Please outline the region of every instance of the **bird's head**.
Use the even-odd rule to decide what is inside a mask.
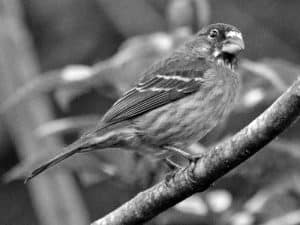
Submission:
[[[200,56],[209,56],[212,60],[216,60],[218,62],[222,62],[226,64],[230,64],[235,63],[237,54],[242,51],[245,47],[243,39],[242,34],[237,28],[231,25],[220,23],[215,23],[217,24],[212,24],[205,27],[200,30],[196,35],[196,39],[194,39],[193,46],[191,46],[196,54],[200,54]]]

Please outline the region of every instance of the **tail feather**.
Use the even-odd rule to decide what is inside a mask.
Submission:
[[[26,183],[33,178],[43,172],[47,169],[54,166],[55,165],[69,157],[75,154],[83,149],[86,149],[83,147],[76,147],[78,148],[73,148],[69,150],[58,155],[52,159],[51,159],[47,162],[43,164],[37,168],[25,179],[24,183]]]
[[[103,126],[99,128],[91,130],[84,135],[78,140],[66,148],[64,152],[40,166],[36,169],[25,179],[25,183],[34,177],[38,175],[47,169],[55,165],[69,157],[79,152],[85,152],[102,149],[108,148],[114,146],[116,147],[118,143],[121,143],[129,139],[133,139],[132,137],[136,134],[136,130],[132,128],[119,129],[125,126],[128,122],[123,123],[115,124],[108,126]]]

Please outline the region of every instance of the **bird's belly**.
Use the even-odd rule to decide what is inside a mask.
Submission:
[[[223,119],[230,106],[230,103],[234,101],[223,88],[213,88],[211,89],[203,90],[180,100],[150,112],[142,118],[143,122],[139,123],[139,127],[146,132],[148,141],[149,141],[156,145],[173,145],[184,148],[197,141],[203,137]]]

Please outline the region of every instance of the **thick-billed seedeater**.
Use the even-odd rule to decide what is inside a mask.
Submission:
[[[75,142],[66,148],[64,152],[42,165],[31,173],[27,180],[76,153],[110,148],[115,148],[159,155],[161,153],[176,152],[187,158],[194,158],[189,153],[185,152],[186,148],[203,137],[222,120],[231,109],[239,89],[239,76],[234,70],[237,63],[237,54],[244,49],[244,43],[241,32],[235,27],[227,24],[217,23],[204,27],[192,38],[168,56],[155,63],[143,73],[143,77],[134,88],[128,91],[110,108],[96,127],[85,134]]]

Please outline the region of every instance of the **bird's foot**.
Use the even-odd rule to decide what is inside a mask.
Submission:
[[[167,184],[173,179],[176,173],[176,172],[177,171],[173,170],[169,172],[165,175],[165,180]]]
[[[177,173],[186,169],[186,167],[184,167],[180,166],[175,169],[167,173],[165,177],[166,184],[169,184],[172,179],[174,178]]]
[[[189,161],[190,165],[186,167],[183,167],[179,165],[173,161],[169,158],[166,158],[165,161],[170,168],[173,168],[173,171],[172,171],[166,175],[167,176],[165,178],[168,185],[170,182],[178,172],[184,170],[188,168],[189,172],[189,173],[193,174],[193,172],[192,172],[194,169],[197,161],[203,157],[205,155],[201,153],[193,154],[191,154],[180,149],[176,147],[170,146],[166,146],[165,149],[172,153],[174,156],[174,154],[184,158]]]
[[[201,153],[197,153],[199,154],[190,154],[190,158],[188,159],[190,163],[196,163],[196,161],[197,161],[203,157],[204,155]]]
[[[174,177],[176,173],[180,170],[185,169],[182,166],[170,159],[170,157],[168,157],[164,159],[163,160],[171,171],[168,172],[165,177],[166,182],[169,183]]]

